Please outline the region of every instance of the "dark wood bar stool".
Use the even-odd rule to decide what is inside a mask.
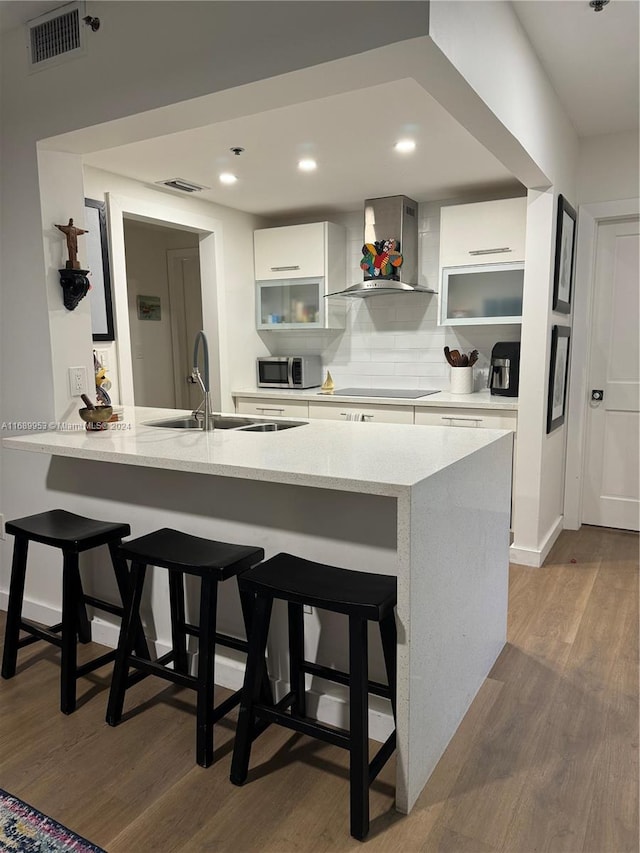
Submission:
[[[368,758],[368,692],[390,699],[395,720],[396,670],[396,629],[394,613],[396,602],[396,577],[347,570],[317,563],[282,553],[244,574],[239,581],[240,589],[254,595],[254,609],[247,665],[235,741],[230,778],[235,785],[242,785],[247,779],[252,741],[260,730],[256,728],[256,720],[277,724],[350,750],[350,834],[361,841],[369,831],[369,787],[395,749],[395,730],[370,762]],[[349,674],[304,660],[304,604],[349,616]],[[265,654],[273,599],[288,601],[289,654],[290,658],[290,692],[276,704],[262,700],[262,688]],[[346,731],[324,725],[306,716],[305,673],[349,686],[350,730]],[[388,681],[386,685],[368,680],[367,624],[370,620],[379,623]]]
[[[156,676],[197,691],[197,722],[196,759],[199,766],[208,767],[213,761],[213,725],[240,702],[240,690],[214,708],[215,644],[246,652],[248,648],[247,641],[217,632],[216,618],[218,583],[239,575],[259,563],[264,557],[264,549],[204,539],[171,529],[165,528],[123,544],[119,550],[121,557],[131,561],[130,582],[114,668],[106,720],[113,727],[121,720],[126,689],[148,675]],[[139,612],[147,564],[169,569],[169,589],[172,641],[172,650],[154,661],[135,652],[135,626]],[[184,575],[200,576],[201,582],[198,626],[186,622],[184,583]],[[190,675],[187,651],[187,636],[198,637],[198,675]],[[247,635],[251,616],[251,594],[246,591],[239,593]],[[265,679],[263,688],[268,696]],[[129,674],[129,668],[136,670]]]
[[[15,536],[1,675],[8,680],[15,675],[18,650],[39,640],[44,640],[61,648],[61,683],[60,708],[63,713],[70,714],[76,709],[76,680],[115,659],[115,649],[81,665],[77,666],[77,639],[86,644],[91,640],[90,624],[87,616],[86,605],[120,616],[124,613],[122,606],[85,594],[82,587],[79,565],[79,553],[108,544],[117,585],[123,601],[127,589],[128,571],[125,562],[117,551],[123,537],[131,534],[129,525],[91,519],[60,509],[53,510],[14,520],[6,523],[6,532]],[[22,617],[28,547],[30,540],[62,550],[63,559],[62,600],[62,622],[52,626],[42,626]],[[137,632],[136,641],[141,652],[142,633]],[[27,636],[20,639],[20,631],[26,632]]]

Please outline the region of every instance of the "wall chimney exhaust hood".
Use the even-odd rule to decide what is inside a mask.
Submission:
[[[362,281],[342,291],[331,293],[326,297],[353,297],[362,298],[377,295],[404,293],[435,293],[435,291],[418,285],[418,204],[404,195],[365,200],[364,205],[364,240],[362,266],[364,277]]]

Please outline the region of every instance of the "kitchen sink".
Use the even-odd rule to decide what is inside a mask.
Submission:
[[[305,421],[288,421],[266,422],[262,419],[258,419],[214,414],[212,418],[213,424],[213,429],[225,429],[256,432],[267,432],[278,431],[304,425]],[[181,416],[179,417],[146,422],[144,425],[160,428],[203,431],[202,422],[190,416]]]
[[[278,431],[304,425],[307,422],[261,422],[259,423],[255,423],[249,426],[239,428],[239,431],[248,432],[267,432]]]

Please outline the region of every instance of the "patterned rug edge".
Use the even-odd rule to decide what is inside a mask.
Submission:
[[[108,853],[106,851],[41,812],[19,798],[0,788],[0,850],[10,853]]]

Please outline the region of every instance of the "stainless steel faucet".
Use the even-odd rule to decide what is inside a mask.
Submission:
[[[211,404],[209,373],[209,356],[208,341],[205,332],[201,330],[197,333],[195,340],[193,355],[193,366],[190,381],[199,385],[204,395],[203,401],[200,405],[193,413],[195,419],[202,422],[202,426],[204,430],[210,430],[214,428],[213,414]],[[201,374],[198,365],[200,344],[202,344],[204,360],[204,379]]]

